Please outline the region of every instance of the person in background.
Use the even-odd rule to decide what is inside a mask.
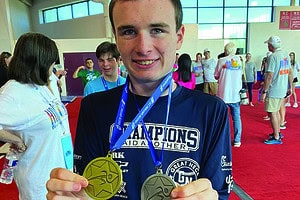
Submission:
[[[78,78],[82,79],[81,80],[84,88],[87,83],[88,82],[93,80],[100,76],[102,74],[99,71],[94,69],[94,63],[92,59],[90,58],[86,58],[85,61],[85,66],[80,66],[74,71],[73,76],[74,79]]]
[[[263,91],[261,95],[261,99],[265,104],[265,110],[270,118],[271,126],[273,131],[264,142],[266,144],[282,144],[282,135],[280,132],[280,119],[279,110],[283,100],[287,93],[287,87],[288,83],[292,85],[293,78],[293,74],[292,70],[288,56],[281,48],[281,39],[277,36],[272,36],[264,43],[268,43],[268,48],[272,53],[268,58],[268,64],[267,68],[265,72],[265,81],[263,87]]]
[[[125,78],[127,78],[128,73],[126,67],[124,66],[122,58],[120,56],[118,64],[119,65],[120,75]]]
[[[5,142],[11,143],[13,148],[19,152],[18,157],[18,163],[14,171],[14,179],[17,185],[19,192],[19,199],[38,200],[45,199],[47,191],[45,185],[51,170],[56,167],[60,167],[71,170],[73,169],[73,149],[69,126],[68,117],[66,109],[59,99],[56,98],[47,87],[52,69],[58,57],[58,50],[54,41],[44,35],[37,33],[25,33],[17,41],[9,67],[8,74],[9,80],[0,90],[0,139]]]
[[[117,48],[116,44],[108,42],[103,42],[97,47],[96,51],[96,55],[98,60],[98,64],[102,72],[101,76],[87,83],[84,89],[84,96],[91,94],[96,92],[105,91],[124,84],[126,81],[126,79],[118,74],[118,65],[120,57],[120,54]]]
[[[258,93],[258,101],[262,100],[261,99],[261,95],[263,90],[263,87],[265,79],[265,74],[266,76],[265,72],[267,68],[268,62],[268,57],[273,53],[269,51],[265,54],[267,55],[262,59],[261,68],[261,72],[260,70],[261,76],[260,75],[261,79],[260,86]],[[266,121],[270,120],[270,117],[267,115],[263,117],[263,120],[267,120]]]
[[[251,54],[249,53],[246,54],[245,69],[245,82],[243,82],[243,88],[247,89],[248,90],[249,98],[249,104],[250,106],[254,106],[253,101],[253,92],[252,94],[253,84],[255,84],[257,82],[256,71],[256,67],[255,63],[251,61]]]
[[[63,90],[62,89],[62,83],[61,78],[67,75],[67,71],[65,70],[60,69],[56,69],[56,67],[54,67],[58,65],[55,65],[53,68],[53,72],[57,78],[56,81],[57,79],[57,85],[59,92],[60,97],[61,95]]]
[[[0,54],[0,89],[8,80],[8,74],[7,76],[8,66],[11,59],[11,53],[7,52],[6,53],[5,51]]]
[[[191,71],[192,62],[191,57],[187,54],[181,54],[178,60],[178,69],[172,74],[173,80],[181,86],[191,89],[194,89],[196,84],[196,80],[195,76]]]
[[[128,72],[128,83],[110,90],[93,94],[83,98],[79,114],[74,148],[75,168],[78,175],[59,168],[53,170],[47,183],[48,192],[47,199],[70,199],[87,198],[84,188],[89,184],[87,179],[81,176],[89,162],[95,158],[106,156],[111,149],[113,162],[119,163],[123,181],[122,189],[116,191],[116,195],[110,199],[141,199],[142,184],[159,170],[179,185],[174,188],[163,192],[159,189],[151,193],[154,199],[162,198],[179,199],[201,199],[205,200],[228,199],[232,183],[231,166],[231,153],[228,111],[226,104],[220,98],[182,87],[178,87],[172,78],[172,70],[175,60],[175,53],[182,45],[185,29],[182,23],[182,8],[180,0],[141,0],[135,1],[111,0],[109,7],[109,15],[116,43]],[[154,153],[163,152],[164,156],[157,159],[149,150],[150,144],[155,144]],[[121,131],[122,138],[118,138],[119,130]],[[173,170],[179,166],[181,170]],[[146,134],[151,136],[146,138]]]
[[[193,61],[193,66],[192,71],[194,74],[196,78],[196,85],[195,89],[203,92],[204,84],[204,76],[202,64],[202,55],[199,51],[196,55],[196,58],[194,62]]]
[[[296,92],[295,91],[295,87],[298,81],[298,73],[300,70],[299,64],[298,63],[295,59],[295,52],[290,52],[289,55],[290,56],[291,66],[293,70],[293,77],[294,77],[292,86],[290,86],[292,91],[292,96],[294,100],[293,108],[297,108],[298,107],[297,96]],[[290,107],[291,105],[290,101],[290,97],[287,98],[287,104],[286,102],[285,106]]]
[[[217,64],[215,59],[210,57],[210,51],[207,47],[205,50],[204,48],[204,59],[202,59],[202,64],[204,72],[204,87],[203,92],[209,94],[213,95],[217,95],[218,85],[218,83],[214,76],[215,69]]]
[[[233,123],[234,133],[234,138],[233,147],[240,147],[241,145],[242,123],[240,113],[240,91],[242,88],[242,64],[239,56],[235,55],[236,51],[236,47],[234,43],[230,42],[230,43],[226,44],[224,48],[225,52],[225,57],[219,59],[215,71],[214,75],[218,82],[219,83],[218,88],[218,92],[217,96],[221,98],[227,105],[230,109],[231,114]]]
[[[179,54],[179,53],[174,54],[176,55],[175,63],[174,63],[172,71],[174,72],[175,71],[178,69],[178,60],[180,55]]]

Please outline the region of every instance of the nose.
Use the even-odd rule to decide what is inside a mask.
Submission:
[[[142,55],[149,55],[147,54],[151,53],[152,43],[152,39],[149,33],[144,32],[140,32],[137,37],[136,40],[135,50],[137,54]]]

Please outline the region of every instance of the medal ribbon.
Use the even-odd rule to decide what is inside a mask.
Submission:
[[[104,86],[105,90],[109,90],[109,88],[107,82],[104,78],[105,77],[101,76],[101,79]],[[117,82],[117,86],[121,85],[120,84],[120,80],[118,76]]]
[[[172,73],[169,73],[163,80],[162,82],[157,88],[152,95],[147,101],[145,105],[143,107],[128,126],[123,134],[123,132],[122,132],[124,124],[125,113],[126,109],[126,105],[128,97],[128,87],[129,79],[127,78],[125,86],[123,90],[121,100],[119,106],[118,112],[112,134],[111,138],[110,149],[112,151],[121,148],[121,147],[129,136],[142,120],[150,110],[154,104],[166,88],[172,84]],[[172,92],[169,92],[169,96],[170,94]]]
[[[148,131],[144,122],[143,119],[141,121],[143,130],[149,147],[151,153],[152,159],[157,169],[160,169],[162,165],[163,158],[163,154],[164,146],[165,142],[162,143],[162,148],[161,153],[159,158],[156,152]],[[170,81],[169,88],[167,108],[165,124],[164,129],[163,141],[165,141],[166,137],[166,135],[169,113],[171,101],[172,87],[172,81]],[[140,112],[140,109],[136,100],[137,107]]]

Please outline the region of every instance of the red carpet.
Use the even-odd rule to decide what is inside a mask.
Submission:
[[[243,128],[242,137],[242,147],[233,149],[233,174],[235,183],[241,187],[246,192],[255,200],[269,200],[278,199],[295,200],[300,198],[300,175],[299,171],[300,161],[300,145],[299,128],[300,108],[287,107],[286,117],[287,123],[286,125],[287,129],[281,131],[285,135],[282,145],[267,145],[263,144],[263,140],[266,139],[267,135],[272,132],[270,121],[264,121],[263,116],[267,115],[264,111],[264,106],[262,103],[258,103],[255,107],[243,106],[241,108]],[[231,195],[231,200],[240,199],[235,195]],[[255,95],[253,99],[257,99],[257,90],[254,90]],[[300,89],[297,89],[298,98],[300,96]]]
[[[264,145],[262,140],[266,139],[267,135],[272,132],[269,120],[265,121],[261,118],[266,115],[264,111],[264,107],[262,103],[258,103],[255,107],[243,106],[241,108],[243,128],[242,139],[242,147],[233,149],[233,168],[234,182],[238,185],[255,200],[271,200],[275,199],[298,200],[300,191],[300,175],[299,171],[300,161],[300,144],[299,129],[300,107],[296,109],[291,107],[287,108],[287,114],[286,118],[287,122],[287,129],[282,131],[285,137],[283,140],[283,145]],[[67,107],[69,113],[70,127],[74,139],[76,129],[77,117],[79,110],[81,98],[77,98],[74,102],[68,104]],[[9,185],[0,184],[0,199],[18,200],[18,193],[15,184]],[[237,200],[241,199],[236,194],[232,193],[229,200]],[[257,99],[257,90],[254,90],[254,99]],[[3,158],[0,161],[0,169],[2,169]],[[297,89],[298,96],[300,99],[300,89]]]

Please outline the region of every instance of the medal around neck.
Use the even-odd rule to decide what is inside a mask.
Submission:
[[[151,175],[151,176],[146,179],[142,186],[141,193],[141,200],[169,200],[171,192],[176,186],[175,182],[168,176],[165,174],[163,174],[161,169],[159,169],[156,174]]]
[[[93,199],[98,200],[106,200],[112,198],[119,190],[122,184],[122,172],[120,168],[116,162],[112,158],[110,153],[107,157],[100,157],[93,160],[87,165],[82,175],[89,181],[89,185],[85,189],[86,193]]]

